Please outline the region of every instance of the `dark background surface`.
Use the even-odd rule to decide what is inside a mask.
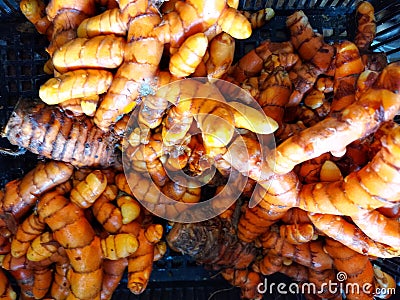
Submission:
[[[0,2],[0,65],[2,69],[0,73],[0,129],[4,127],[11,112],[20,98],[34,98],[38,96],[39,86],[49,78],[43,71],[43,66],[48,58],[46,51],[47,41],[43,36],[38,35],[34,29],[19,12],[19,1],[8,0]],[[274,8],[276,15],[268,24],[254,32],[251,38],[245,41],[236,41],[236,60],[265,40],[282,41],[288,40],[289,36],[285,26],[286,17],[298,9],[304,10],[313,28],[324,35],[327,42],[332,42],[353,38],[355,27],[354,11],[358,1],[350,0],[316,0],[312,1],[304,0],[240,0],[240,9],[253,11],[267,6]],[[197,300],[239,299],[239,290],[230,286],[218,274],[206,270],[187,257],[176,253],[168,252],[161,261],[155,263],[149,286],[141,296],[135,296],[126,290],[126,278],[122,281],[113,299],[170,300]],[[385,51],[390,61],[400,60],[400,1],[387,0],[389,1],[371,1],[375,7],[377,23],[377,37],[372,46],[373,51]],[[32,169],[40,158],[30,152],[17,157],[0,156],[0,188],[4,187],[5,183],[13,179],[21,177],[24,173]],[[400,286],[400,258],[376,261],[383,270],[394,276]],[[291,300],[304,299],[301,295],[273,295],[265,295],[265,299],[274,299]],[[289,282],[285,276],[278,274],[268,277],[268,282]],[[0,138],[0,147],[16,149],[4,138]],[[400,289],[398,285],[397,292],[391,299],[400,299]]]

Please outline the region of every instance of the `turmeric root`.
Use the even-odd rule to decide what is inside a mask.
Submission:
[[[49,192],[41,197],[37,207],[37,211],[40,219],[48,225],[53,232],[55,240],[64,247],[72,268],[68,273],[68,279],[71,285],[71,293],[76,297],[82,299],[94,299],[100,295],[102,280],[102,270],[101,265],[102,259],[102,255],[100,243],[100,238],[96,236],[94,230],[87,219],[84,216],[83,210],[64,197],[54,192]]]
[[[109,69],[116,68],[122,64],[125,44],[125,40],[121,37],[119,37],[112,35],[104,35],[102,36],[96,36],[88,39],[86,38],[76,38],[65,44],[62,47],[55,51],[52,58],[54,66],[59,73],[64,73],[68,71],[79,69],[94,68],[98,69],[102,68]]]
[[[314,228],[312,224],[306,223],[295,224],[297,223],[288,225],[290,224],[281,225],[280,228],[280,236],[284,238],[285,240],[294,245],[297,245],[311,241],[314,237]]]
[[[285,239],[281,236],[268,232],[260,238],[261,243],[264,248],[272,248],[272,253],[278,256],[288,258],[298,263],[307,267],[312,268],[316,270],[324,270],[332,268],[332,259],[325,253],[323,249],[323,245],[321,241],[312,241],[305,243],[294,245],[290,243]],[[276,245],[271,245],[276,242]],[[262,264],[262,260],[260,263]]]
[[[217,217],[212,219],[198,223],[187,224],[175,223],[172,229],[167,236],[167,242],[172,250],[190,255],[199,263],[208,265],[214,269],[227,268],[232,268],[245,269],[254,261],[258,251],[252,243],[246,243],[239,240],[234,232],[231,222]]]
[[[398,160],[395,156],[398,150],[397,137],[400,132],[400,128],[396,126],[386,138],[382,140],[382,149],[375,156],[371,162],[358,171],[352,173],[345,177],[345,179],[332,182],[322,182],[304,185],[299,194],[299,207],[310,212],[343,215],[354,215],[356,219],[361,207],[370,210],[384,206],[388,203],[398,201],[399,197],[397,190],[398,180],[398,173],[395,166],[398,164]],[[386,189],[382,190],[383,186]],[[374,212],[371,216],[376,214]],[[336,195],[331,197],[330,195]]]
[[[50,39],[52,35],[53,26],[49,19],[47,18],[45,9],[45,5],[44,1],[40,0],[22,0],[20,3],[20,7],[21,11],[28,20],[34,25],[36,29],[40,34],[44,34]]]
[[[86,117],[79,119],[71,119],[57,109],[35,101],[25,101],[20,102],[18,106],[9,120],[5,130],[7,137],[11,143],[28,149],[32,152],[51,159],[64,161],[72,164],[77,167],[88,166],[94,167],[98,166],[107,167],[111,165],[118,167],[117,156],[115,152],[114,146],[118,139],[111,134],[105,134],[98,128],[94,125],[92,120]],[[56,165],[66,166],[66,164],[52,162]],[[35,137],[35,143],[30,143],[32,137]],[[73,167],[69,166],[63,168],[68,168],[71,172]],[[38,126],[35,124],[46,124],[46,126]]]
[[[14,231],[15,222],[21,219],[34,205],[40,195],[59,184],[68,180],[72,174],[73,169],[70,165],[60,162],[51,161],[47,163],[40,163],[32,170],[25,175],[22,179],[12,181],[6,184],[4,197],[2,203],[2,215],[7,224],[7,228],[11,231]]]
[[[397,77],[400,70],[400,64],[396,63],[392,63],[385,68],[380,75],[375,84],[364,92],[356,102],[347,107],[336,116],[327,118],[315,125],[286,140],[277,147],[273,163],[275,172],[280,173],[285,173],[293,169],[294,166],[304,161],[317,157],[325,152],[342,153],[344,148],[350,143],[371,133],[377,129],[382,121],[393,119],[398,110],[398,98],[399,87]],[[384,112],[381,117],[375,117],[382,108]],[[335,127],[334,131],[330,130]]]
[[[55,252],[56,253],[60,245],[54,240],[52,233],[46,231],[39,236],[34,239],[28,249],[26,255],[28,260],[33,261],[41,261],[52,256]]]
[[[326,235],[355,251],[361,254],[377,257],[388,258],[398,256],[400,251],[384,244],[376,242],[364,234],[359,228],[352,224],[342,217],[328,214],[311,214],[310,212],[309,216],[314,226],[320,231]]]
[[[81,22],[77,29],[77,37],[87,38],[102,35],[114,34],[118,36],[124,36],[127,31],[127,24],[122,21],[119,8],[113,8],[105,11],[101,14],[86,19]]]
[[[151,225],[146,228],[142,228],[139,232],[138,239],[139,243],[139,247],[136,252],[128,257],[128,287],[131,292],[137,295],[143,292],[147,285],[151,274],[153,261],[154,257],[154,247],[156,243],[160,240],[163,232],[161,225]]]
[[[104,272],[100,300],[106,300],[111,299],[112,295],[117,288],[119,284],[122,279],[123,275],[128,263],[127,258],[121,258],[117,260],[112,260],[104,259],[103,262],[103,274]]]
[[[266,22],[270,20],[274,17],[275,13],[273,9],[271,8],[266,8],[254,12],[244,11],[242,11],[242,13],[250,22],[252,29],[257,29],[263,27],[266,23]]]
[[[294,86],[294,90],[290,97],[288,105],[291,106],[295,106],[301,101],[304,94],[311,89],[317,79],[318,76],[326,71],[330,68],[335,52],[334,47],[325,43],[324,43],[322,35],[314,32],[306,16],[303,11],[298,11],[287,18],[286,24],[291,33],[291,41],[294,47],[299,52],[300,57],[306,62],[300,66],[297,72],[299,75],[297,79],[293,80]]]
[[[285,214],[289,209],[293,198],[298,192],[299,187],[297,178],[293,173],[289,173],[280,177],[275,177],[271,178],[270,184],[266,190],[259,186],[256,189],[253,195],[254,201],[258,204],[252,208],[246,207],[244,212],[239,219],[238,230],[238,236],[241,240],[249,242],[254,241],[259,236],[269,230],[269,226],[273,224],[285,215]]]
[[[351,299],[373,299],[374,283],[374,274],[372,265],[368,257],[354,251],[338,242],[331,239],[325,239],[325,244],[324,248],[333,259],[334,266],[339,272],[343,272],[347,275],[345,281],[346,284],[356,283],[357,284],[363,283],[364,284],[369,283],[369,290],[351,291],[352,290],[347,291],[346,298]]]
[[[117,233],[122,226],[122,215],[121,211],[115,204],[111,203],[117,196],[118,188],[114,185],[110,186],[110,184],[103,193],[97,199],[91,207],[93,214],[96,219],[108,233]]]
[[[373,8],[372,4],[366,1],[362,1],[358,4],[356,12],[357,27],[355,39],[355,43],[360,50],[363,51],[368,50],[368,49],[375,37],[376,33],[376,25],[374,13],[375,13],[374,6]]]
[[[15,291],[13,289],[8,278],[2,269],[0,267],[0,299],[9,300],[15,300],[17,299],[17,295]]]
[[[400,249],[400,224],[396,218],[388,218],[376,210],[369,211],[360,209],[356,214],[352,216],[352,219],[355,224],[359,228],[369,237],[375,241],[386,244],[396,249]]]
[[[45,224],[39,221],[38,215],[32,214],[26,218],[18,228],[14,237],[11,243],[11,254],[17,258],[22,256],[26,254],[30,246],[31,242],[43,232],[45,228]]]
[[[76,185],[70,192],[70,198],[71,202],[75,204],[81,208],[87,208],[91,206],[96,200],[105,190],[107,186],[107,180],[104,174],[99,170],[95,170],[88,175],[85,180]]]
[[[217,1],[207,2],[203,0],[192,0],[188,1],[176,1],[173,10],[163,15],[163,22],[155,28],[153,35],[157,37],[163,44],[169,43],[171,54],[175,53],[189,35],[204,32],[211,27],[216,24],[218,28],[215,32],[216,35],[223,31],[235,38],[242,39],[248,38],[251,34],[251,26],[247,19],[234,8],[228,6],[226,1]]]
[[[241,298],[246,299],[262,299],[262,294],[260,294],[258,290],[258,285],[262,282],[262,278],[259,273],[246,269],[233,269],[229,268],[222,271],[221,274],[228,282],[234,286],[240,287],[241,291]]]
[[[202,62],[197,68],[193,76],[197,77],[201,77],[206,76],[214,78],[221,78],[228,70],[232,63],[234,58],[235,44],[235,40],[229,35],[223,32],[216,36],[210,41],[207,52],[204,57]],[[202,71],[198,70],[202,67]]]
[[[83,20],[95,14],[95,1],[91,0],[82,2],[60,1],[51,0],[46,8],[47,17],[53,24],[54,29],[49,47],[48,46],[47,50],[51,57],[55,50],[76,37],[76,29]]]
[[[81,69],[72,71],[63,74],[58,77],[52,78],[42,85],[39,90],[39,96],[42,100],[44,102],[50,105],[60,103],[64,101],[76,98],[89,97],[102,94],[106,92],[110,86],[113,78],[112,74],[108,71],[104,70]]]
[[[359,75],[364,70],[364,66],[360,56],[359,51],[356,45],[348,41],[345,41],[336,46],[335,72],[334,87],[334,96],[331,107],[331,113],[334,113],[343,109],[355,101],[356,82]]]
[[[179,77],[184,77],[189,75],[193,73],[202,60],[203,56],[204,56],[208,46],[208,40],[206,36],[202,33],[198,33],[187,38],[184,43],[180,46],[179,50],[171,56],[169,65],[169,69],[172,75]]]
[[[124,55],[124,63],[118,68],[111,85],[99,106],[94,117],[94,121],[100,129],[106,132],[110,130],[109,126],[116,122],[121,115],[131,112],[141,100],[139,96],[145,96],[152,92],[154,83],[153,81],[156,74],[163,50],[163,44],[159,42],[156,38],[150,36],[156,26],[161,20],[157,10],[154,6],[147,7],[147,1],[135,1],[124,3],[119,3],[122,14],[122,18],[129,20],[128,27],[128,37]]]
[[[125,258],[136,252],[139,246],[139,243],[137,239],[134,235],[125,233],[122,233],[114,235],[110,235],[106,238],[101,240],[101,247],[104,258],[111,260],[117,260],[121,258]]]

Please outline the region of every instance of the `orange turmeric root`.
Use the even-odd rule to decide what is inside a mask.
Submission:
[[[301,101],[304,94],[312,88],[319,75],[327,71],[331,65],[335,54],[335,50],[333,46],[324,43],[322,35],[314,32],[306,16],[303,11],[298,11],[287,18],[286,24],[291,33],[291,42],[305,63],[300,65],[297,72],[299,77],[293,80],[294,90],[290,97],[288,105],[291,106],[296,106]]]
[[[37,211],[40,219],[48,225],[53,232],[55,240],[64,247],[72,268],[68,273],[68,279],[71,285],[71,294],[80,299],[94,299],[100,295],[103,274],[101,266],[102,260],[102,253],[100,243],[100,238],[96,236],[94,230],[87,219],[84,216],[84,211],[64,197],[54,192],[50,192],[41,197],[37,207]]]
[[[40,0],[22,0],[20,3],[20,7],[21,11],[28,20],[34,25],[36,29],[40,34],[44,34],[50,39],[52,35],[53,26],[50,20],[46,17],[45,5],[44,1]]]
[[[17,230],[15,235],[11,243],[11,255],[17,258],[22,256],[26,254],[30,245],[32,241],[42,233],[45,229],[45,224],[39,221],[38,215],[32,214],[26,218],[20,225]]]
[[[196,77],[201,77],[206,76],[214,78],[221,78],[228,70],[232,63],[234,58],[235,44],[235,40],[229,35],[223,32],[216,36],[211,40],[209,44],[208,49],[202,61],[199,65],[196,70],[192,75]]]
[[[104,70],[82,69],[71,71],[63,74],[58,77],[52,78],[42,85],[39,90],[39,96],[42,100],[44,102],[50,105],[61,103],[61,102],[76,98],[89,97],[102,94],[106,92],[110,86],[113,78],[112,74],[108,71]]]
[[[364,71],[364,66],[360,56],[359,51],[356,45],[348,41],[344,41],[336,46],[336,50],[334,86],[334,96],[331,107],[331,114],[339,111],[343,109],[354,102],[355,100],[356,81],[360,73]]]
[[[183,77],[188,76],[193,73],[202,60],[206,52],[208,45],[208,40],[206,36],[202,33],[198,33],[187,38],[184,43],[180,46],[179,50],[171,56],[169,65],[169,69],[172,75],[179,77]]]
[[[362,230],[366,235],[375,241],[386,244],[396,249],[400,249],[400,225],[399,221],[395,218],[390,218],[386,217],[381,213],[377,210],[370,211],[359,209],[358,213],[351,217],[356,226]]]
[[[15,221],[19,220],[34,206],[40,195],[58,185],[68,180],[72,174],[73,170],[72,166],[71,166],[62,162],[51,161],[47,163],[40,163],[32,170],[25,175],[22,179],[15,180],[6,184],[4,197],[2,203],[2,211],[1,218],[5,220],[7,224],[7,228],[11,231],[15,230],[13,223],[15,224]]]
[[[15,300],[17,299],[17,295],[15,291],[13,289],[8,278],[2,269],[0,267],[0,299],[5,300]]]
[[[159,42],[156,38],[150,36],[156,26],[160,23],[161,19],[156,8],[152,6],[147,8],[147,1],[119,2],[123,20],[125,18],[128,25],[128,37],[124,55],[124,63],[118,68],[111,85],[99,106],[94,117],[94,121],[100,129],[106,132],[110,130],[110,126],[117,121],[119,117],[132,111],[141,100],[139,96],[145,96],[152,92],[155,77],[163,50],[163,44]]]
[[[365,136],[377,130],[381,122],[393,119],[399,108],[399,92],[400,86],[397,79],[400,69],[400,63],[392,63],[384,69],[372,87],[366,90],[357,101],[344,109],[334,117],[328,117],[315,125],[286,140],[277,147],[273,164],[275,173],[286,173],[293,169],[294,166],[302,162],[316,157],[329,151],[337,155],[342,154],[345,147],[352,142]],[[384,113],[379,112],[383,109]],[[335,128],[334,132],[331,128]]]
[[[139,233],[138,238],[139,243],[139,247],[136,252],[128,257],[128,287],[131,292],[137,295],[143,292],[147,285],[151,274],[153,261],[154,257],[154,249],[155,245],[161,238],[163,233],[163,229],[161,225],[155,225],[153,224],[146,228],[142,228]]]
[[[356,15],[357,23],[357,27],[355,39],[355,43],[360,50],[363,51],[368,50],[368,49],[375,37],[376,33],[376,25],[374,13],[375,13],[374,6],[373,8],[372,4],[366,1],[361,1],[357,7]]]
[[[400,132],[400,127],[396,126],[386,137],[382,139],[382,148],[368,164],[358,171],[351,173],[342,180],[330,182],[322,182],[304,185],[299,194],[299,207],[310,212],[354,216],[360,220],[356,215],[360,212],[360,208],[371,210],[384,206],[392,202],[396,203],[400,197],[397,187],[398,187],[400,178],[397,169],[399,162],[397,155],[399,150],[398,139]],[[391,235],[390,228],[396,229],[389,225],[388,230],[389,237]],[[377,214],[373,212],[369,217]],[[389,224],[384,221],[385,226]]]
[[[373,267],[368,257],[357,252],[343,245],[339,242],[331,239],[325,239],[325,244],[324,248],[333,259],[334,267],[340,272],[346,273],[345,284],[357,284],[361,287],[368,283],[369,285],[369,289],[363,291],[362,289],[353,291],[350,288],[346,293],[346,299],[374,299],[374,274]],[[339,275],[337,280],[340,280]]]
[[[389,258],[399,256],[400,250],[381,243],[376,242],[367,236],[357,227],[340,216],[325,214],[308,214],[312,222],[317,229],[326,235],[355,251],[361,254],[376,257]]]
[[[51,0],[46,8],[47,17],[53,24],[54,29],[53,32],[49,47],[48,46],[47,50],[51,57],[55,50],[76,37],[76,29],[83,20],[95,14],[95,1],[93,0],[78,2],[74,2],[63,0],[61,1]]]
[[[81,22],[77,29],[77,36],[79,37],[88,38],[96,36],[103,35],[114,34],[118,36],[125,36],[127,29],[127,24],[122,21],[121,17],[120,8],[113,8],[105,11],[101,14],[86,19]]]
[[[91,206],[96,200],[105,190],[107,186],[107,180],[105,175],[99,170],[95,170],[88,175],[84,180],[79,183],[71,190],[70,194],[70,198],[71,202],[75,204],[81,208],[87,208]]]
[[[323,249],[323,245],[321,241],[313,241],[296,245],[290,243],[283,237],[270,232],[266,232],[260,239],[261,243],[264,248],[272,248],[272,253],[280,257],[288,258],[300,264],[313,269],[318,270],[324,270],[332,268],[332,259],[325,253]],[[275,246],[271,245],[275,243]],[[260,262],[262,265],[263,261]]]
[[[270,20],[274,17],[275,13],[272,8],[266,8],[254,12],[244,11],[242,11],[242,14],[248,19],[251,24],[252,29],[257,29],[262,27]]]
[[[103,280],[100,298],[102,300],[107,300],[111,299],[112,295],[117,288],[124,275],[124,272],[128,264],[127,258],[121,258],[117,260],[113,260],[103,259]]]
[[[262,294],[259,293],[257,289],[258,285],[262,282],[262,278],[259,273],[246,269],[224,269],[221,273],[222,277],[230,283],[231,285],[235,286],[240,287],[241,291],[241,298],[246,299],[263,299]]]
[[[52,58],[53,64],[57,71],[61,73],[82,68],[110,69],[119,67],[123,60],[125,41],[122,37],[118,37],[113,35],[102,35],[87,39],[88,38],[77,38],[63,45],[62,47],[55,51]]]

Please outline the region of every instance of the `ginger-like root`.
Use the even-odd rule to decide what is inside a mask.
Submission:
[[[198,223],[189,224],[175,223],[172,229],[167,236],[167,242],[172,250],[190,255],[198,262],[209,266],[214,269],[231,268],[246,269],[255,259],[258,251],[252,243],[246,243],[239,240],[235,234],[230,220],[224,220],[217,217],[212,219]]]
[[[60,48],[54,52],[52,59],[54,66],[58,72],[63,73],[73,70],[90,68],[103,69],[110,69],[119,67],[122,64],[125,45],[125,41],[122,37],[118,37],[113,35],[104,35],[100,36],[96,36],[91,38],[76,38],[65,44]]]
[[[375,257],[388,258],[399,256],[400,250],[381,243],[376,242],[364,234],[359,228],[352,224],[342,217],[328,214],[310,214],[309,216],[312,222],[317,229],[326,235],[355,251],[361,254]]]
[[[294,166],[304,161],[317,157],[325,152],[341,153],[348,144],[373,132],[378,128],[381,122],[393,119],[399,108],[399,92],[400,86],[397,78],[400,71],[400,63],[391,63],[382,72],[372,87],[368,88],[355,103],[351,104],[335,116],[328,117],[315,125],[286,140],[277,147],[273,164],[275,173],[286,173],[293,169]],[[331,128],[335,128],[334,132]],[[317,136],[321,138],[314,138]]]
[[[311,212],[354,216],[360,220],[362,219],[356,215],[360,212],[360,208],[371,210],[384,206],[391,202],[397,202],[400,196],[396,188],[399,178],[397,168],[399,162],[397,158],[397,154],[399,150],[398,139],[400,132],[400,127],[396,126],[382,141],[382,148],[368,164],[358,171],[351,173],[342,180],[330,182],[321,182],[304,185],[301,190],[298,199],[300,208]],[[391,233],[393,227],[388,226],[388,240]],[[371,213],[367,218],[379,215],[378,213]],[[383,226],[389,225],[386,221]],[[332,198],[328,195],[334,195]]]
[[[112,295],[117,288],[124,275],[124,272],[128,264],[127,258],[121,258],[117,260],[113,260],[103,259],[103,279],[101,292],[100,299],[107,300],[111,299]]]
[[[54,160],[59,160],[71,163],[77,167],[109,167],[112,165],[118,168],[118,159],[115,150],[115,144],[118,139],[111,134],[106,134],[94,125],[92,120],[88,117],[84,117],[71,119],[58,109],[35,101],[30,101],[24,100],[18,104],[18,106],[9,120],[5,130],[7,137],[11,143],[28,149],[32,152]],[[59,162],[53,162],[51,164],[60,165],[60,169],[65,165],[72,173],[72,166]],[[35,136],[35,144],[29,141]],[[36,126],[36,124],[46,124],[46,126]],[[52,181],[42,181],[48,184]],[[58,171],[60,175],[65,173]]]
[[[294,196],[298,193],[299,186],[297,178],[293,173],[288,173],[288,174],[271,178],[270,184],[266,190],[259,186],[256,189],[253,196],[255,200],[258,204],[252,208],[246,207],[244,212],[239,219],[238,230],[238,237],[242,240],[248,242],[254,241],[260,235],[268,231],[270,226],[284,216],[289,209]]]
[[[30,245],[32,241],[42,233],[45,229],[45,224],[39,221],[38,216],[34,214],[30,214],[22,223],[18,228],[12,240],[11,245],[11,252],[12,256],[17,258],[22,256],[26,254]]]
[[[96,236],[94,230],[87,219],[84,216],[84,211],[64,197],[55,192],[49,192],[41,197],[37,207],[37,211],[40,219],[48,225],[53,232],[55,240],[64,247],[72,268],[68,272],[68,279],[71,285],[71,292],[75,297],[83,299],[94,299],[100,295],[102,280],[102,270],[101,266],[102,260],[102,253],[100,243],[100,238]]]
[[[230,268],[228,269],[224,269],[221,273],[222,277],[234,286],[240,287],[241,291],[241,298],[246,299],[262,299],[262,294],[259,293],[258,289],[258,285],[262,282],[262,278],[259,273],[246,269],[234,269]]]
[[[374,285],[374,276],[373,267],[368,257],[357,252],[343,245],[339,242],[331,239],[325,239],[325,243],[324,248],[328,254],[332,257],[335,268],[340,272],[345,272],[346,275],[345,284],[364,284],[365,287],[368,282],[370,288],[358,291],[347,291],[346,298],[350,299],[373,299]]]
[[[56,253],[59,248],[60,245],[55,241],[53,236],[51,232],[46,231],[39,236],[34,239],[30,245],[27,251],[26,255],[28,260],[33,261],[41,261],[51,257],[54,253]]]
[[[0,267],[0,299],[9,300],[15,300],[17,299],[17,295],[15,291],[14,291],[8,278],[2,269]]]
[[[122,224],[127,224],[133,221],[138,218],[141,212],[141,207],[138,201],[132,197],[127,195],[126,196],[122,196],[117,198],[117,204],[121,211],[122,220]]]
[[[77,29],[77,36],[79,37],[88,38],[96,36],[103,35],[113,34],[119,36],[124,36],[127,32],[127,24],[123,22],[121,18],[121,14],[119,8],[113,8],[105,11],[101,14],[86,19],[81,22]]]
[[[136,252],[128,257],[128,282],[127,286],[131,292],[137,295],[143,292],[147,285],[151,274],[154,257],[154,248],[156,243],[158,243],[161,238],[163,233],[163,229],[161,225],[156,224],[152,224],[146,228],[140,228],[139,234],[137,238],[139,242],[139,247]]]
[[[357,82],[358,75],[364,71],[364,66],[360,56],[359,51],[356,45],[348,41],[344,41],[336,46],[335,71],[333,93],[334,91],[334,96],[331,107],[331,114],[340,111],[355,101],[356,82]]]
[[[70,198],[71,202],[75,204],[81,208],[87,208],[91,206],[96,200],[105,190],[107,186],[107,180],[104,174],[100,170],[96,170],[87,175],[83,182],[78,183],[71,191],[70,194]]]
[[[94,117],[94,121],[100,129],[106,132],[110,130],[110,125],[116,122],[121,115],[131,112],[141,100],[141,97],[146,95],[152,92],[155,77],[162,54],[163,50],[163,44],[154,37],[150,36],[156,26],[160,23],[161,19],[156,8],[152,5],[147,8],[147,1],[129,2],[119,2],[123,21],[125,18],[128,25],[128,36],[124,56],[124,63],[118,68],[111,85],[99,106]]]
[[[369,211],[360,209],[356,214],[352,216],[352,220],[356,225],[359,228],[369,237],[375,241],[386,244],[396,249],[400,249],[400,225],[399,221],[395,218],[389,218],[384,216],[383,214],[376,210]]]
[[[252,29],[257,29],[262,27],[270,20],[275,16],[275,11],[271,8],[266,8],[253,12],[246,11],[242,11],[242,13],[249,21],[251,25]]]
[[[44,34],[50,39],[52,35],[53,25],[49,19],[47,18],[45,8],[45,4],[43,0],[22,0],[20,3],[20,7],[21,11],[28,20],[34,25],[36,29],[40,34]]]
[[[228,70],[232,63],[234,58],[235,46],[235,40],[228,34],[222,32],[214,37],[210,42],[206,53],[204,57],[202,62],[198,65],[195,71],[191,76],[197,77],[201,77],[206,76],[214,78],[221,78]]]
[[[96,219],[109,234],[117,233],[123,225],[122,220],[122,215],[121,211],[115,204],[111,203],[117,197],[118,189],[115,185],[108,185],[105,191],[97,199],[91,207],[93,214]]]
[[[47,48],[47,52],[52,56],[55,50],[56,50],[69,41],[76,38],[76,29],[83,20],[95,14],[95,0],[73,2],[64,0],[62,1],[51,0],[46,8],[47,17],[53,24],[53,32],[49,47]]]
[[[136,252],[139,246],[138,239],[134,235],[126,233],[122,233],[114,235],[110,235],[106,238],[101,240],[101,247],[104,259],[117,260],[121,258],[125,258]]]
[[[298,11],[288,17],[286,23],[291,33],[291,42],[305,63],[301,64],[297,72],[299,76],[297,79],[293,80],[294,90],[291,95],[288,105],[291,106],[296,106],[301,101],[304,94],[312,88],[319,75],[327,71],[331,65],[335,54],[334,47],[328,44],[324,43],[322,35],[314,32],[306,16],[303,11]]]
[[[41,194],[51,189],[57,185],[68,180],[72,174],[74,168],[66,163],[51,161],[47,163],[39,163],[34,169],[29,172],[21,179],[12,181],[6,184],[4,196],[2,203],[2,219],[6,220],[7,227],[10,231],[14,231],[15,222],[23,217],[35,204]]]
[[[376,23],[374,14],[375,12],[374,8],[372,4],[366,1],[362,1],[358,4],[356,12],[357,27],[355,39],[355,43],[360,50],[364,51],[368,49],[375,37],[376,33]]]
[[[171,56],[169,65],[169,69],[171,74],[177,77],[185,77],[193,73],[202,60],[202,59],[206,52],[208,45],[208,40],[204,33],[198,33],[187,38],[184,43],[180,46],[179,50]]]
[[[295,245],[290,243],[283,237],[276,233],[272,232],[267,232],[260,237],[260,241],[262,246],[267,249],[272,249],[268,252],[270,253],[283,258],[283,257],[291,259],[295,262],[310,268],[317,270],[324,270],[332,268],[332,259],[324,251],[322,242],[318,240],[300,244]],[[263,261],[260,262],[262,265]]]
[[[298,224],[296,223],[294,224],[285,224],[280,226],[280,236],[284,238],[285,240],[294,245],[297,245],[309,242],[314,238],[315,233],[313,225],[308,223],[302,223]]]
[[[111,72],[104,70],[82,69],[71,71],[63,74],[58,77],[52,78],[42,85],[39,90],[39,96],[42,100],[44,102],[50,105],[57,104],[67,100],[76,98],[89,97],[102,94],[106,92],[110,86],[113,78],[113,76]]]

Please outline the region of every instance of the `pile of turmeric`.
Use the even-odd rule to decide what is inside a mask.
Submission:
[[[114,170],[84,169],[74,170],[70,164],[50,161],[40,164],[21,179],[9,182],[2,193],[1,204],[1,237],[8,246],[3,246],[1,251],[2,263],[1,276],[5,276],[3,270],[15,278],[24,299],[40,299],[48,297],[55,299],[110,299],[127,268],[129,274],[128,287],[135,295],[143,292],[149,280],[154,259],[160,259],[165,252],[162,246],[158,247],[163,234],[163,226],[153,222],[151,215],[147,214],[137,200],[119,190],[116,179],[118,175]],[[1,291],[3,299],[16,299],[15,293],[7,280],[2,280]]]
[[[291,40],[283,42],[265,41],[234,63],[235,39],[247,39],[255,27],[264,25],[267,9],[252,15],[238,11],[238,1],[172,0],[159,5],[154,1],[50,1],[46,7],[40,0],[23,0],[20,8],[38,30],[49,38],[51,78],[40,88],[39,95],[43,102],[22,103],[9,120],[5,133],[11,142],[49,159],[21,178],[8,183],[0,194],[0,250],[2,270],[15,278],[24,298],[85,299],[110,299],[126,269],[129,289],[133,294],[141,294],[148,284],[154,260],[160,259],[165,251],[164,226],[154,223],[154,215],[190,217],[192,211],[186,207],[203,202],[206,190],[217,195],[227,187],[229,196],[240,186],[239,196],[215,218],[198,223],[175,223],[165,239],[172,250],[191,255],[197,262],[220,272],[223,278],[241,289],[243,299],[262,299],[257,287],[264,277],[280,271],[301,284],[313,282],[319,293],[307,293],[306,298],[341,299],[342,290],[333,292],[324,288],[327,282],[338,282],[337,273],[346,272],[348,283],[368,284],[372,287],[395,287],[394,280],[375,265],[374,259],[400,256],[399,190],[400,180],[400,127],[392,121],[400,108],[400,62],[387,63],[383,54],[377,61],[368,49],[375,36],[374,7],[367,1],[360,2],[356,9],[357,30],[355,40],[329,44],[312,27],[304,11],[296,11],[286,19]],[[5,279],[0,288],[0,296],[14,300],[15,294]],[[226,99],[225,91],[240,99],[240,86],[255,102]],[[347,299],[373,299],[373,294],[365,291],[361,296],[347,291]],[[190,78],[182,82],[180,78],[202,76],[204,80]],[[222,86],[217,78],[233,84]],[[162,89],[170,83],[173,89]]]

